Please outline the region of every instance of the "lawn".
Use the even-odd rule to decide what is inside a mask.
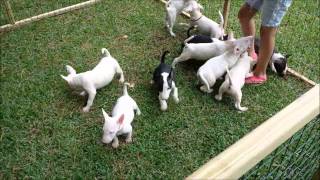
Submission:
[[[176,26],[177,39],[170,37],[164,26],[164,7],[160,2],[147,0],[115,1],[102,1],[102,2],[92,7],[41,21],[0,36],[1,78],[0,92],[1,96],[0,141],[0,179],[27,178],[42,179],[46,177],[53,178],[83,178],[88,179],[97,178],[120,179],[132,178],[147,179],[180,179],[190,174],[211,158],[242,137],[309,89],[308,85],[290,76],[287,81],[270,72],[268,82],[261,86],[247,86],[243,88],[243,104],[249,108],[248,112],[240,113],[234,109],[232,99],[228,97],[221,102],[214,101],[213,95],[205,95],[197,89],[196,71],[200,64],[187,62],[177,65],[177,84],[181,101],[177,106],[171,99],[168,112],[160,112],[156,92],[149,84],[153,69],[157,66],[162,51],[171,50],[166,62],[171,63],[173,58],[179,55],[180,43],[185,37],[184,27]],[[122,88],[117,81],[98,91],[93,107],[89,113],[80,112],[85,100],[72,94],[69,88],[59,75],[66,74],[64,66],[69,63],[79,72],[93,68],[99,60],[101,47],[106,47],[119,62],[124,71],[126,80],[137,84],[134,88],[129,89],[129,93],[137,102],[142,112],[141,116],[136,117],[133,123],[134,129],[133,144],[125,144],[121,139],[119,149],[115,150],[108,146],[100,145],[103,121],[101,107],[110,112],[116,100],[121,94]],[[314,4],[301,1],[293,1],[293,5],[284,19],[277,38],[278,50],[292,55],[289,61],[291,67],[319,83],[319,12]],[[240,31],[236,15],[243,0],[232,1],[229,26],[239,38]],[[222,8],[222,1],[199,0],[204,4],[207,16],[218,20],[217,10]],[[32,12],[17,12],[21,18],[38,11],[28,3]],[[51,2],[41,4],[42,9],[52,9]],[[17,5],[12,5],[14,11],[24,11]],[[187,21],[180,16],[179,21]]]

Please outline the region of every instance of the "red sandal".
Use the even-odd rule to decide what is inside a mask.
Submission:
[[[267,76],[265,75],[261,76],[257,76],[253,75],[248,77],[245,79],[245,84],[262,84],[266,82],[267,80]]]

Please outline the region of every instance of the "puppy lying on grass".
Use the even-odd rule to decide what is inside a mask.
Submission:
[[[279,75],[279,76],[284,77],[286,74],[288,68],[287,63],[288,65],[288,57],[289,59],[290,55],[284,55],[277,51],[276,48],[273,51],[273,53],[269,62],[269,66],[271,69],[273,71]],[[259,38],[255,38],[254,45],[254,49],[257,55],[258,53],[259,55],[260,45],[260,40]]]
[[[89,71],[81,73],[76,73],[76,70],[67,64],[66,67],[68,74],[69,75],[65,76],[61,75],[62,78],[67,82],[71,89],[73,89],[78,94],[82,96],[88,95],[86,106],[82,108],[84,112],[89,112],[90,108],[92,105],[96,94],[96,90],[101,88],[109,84],[112,80],[115,74],[121,75],[120,76],[119,82],[122,83],[124,82],[124,77],[123,72],[121,68],[116,59],[112,57],[106,48],[102,48],[101,50],[103,57],[95,68]]]

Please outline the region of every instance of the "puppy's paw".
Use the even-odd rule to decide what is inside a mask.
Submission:
[[[141,111],[139,110],[137,110],[136,112],[136,116],[137,114],[138,116],[141,115]]]
[[[178,97],[174,97],[174,100],[177,105],[180,101]]]
[[[176,34],[172,32],[170,32],[170,34],[172,37],[176,37]]]
[[[248,108],[246,107],[239,107],[238,109],[243,112],[248,110]]]
[[[86,96],[87,95],[86,91],[83,91],[78,94],[81,96]]]
[[[91,107],[86,107],[88,106],[84,107],[83,106],[83,110],[82,108],[83,112],[87,113],[85,112],[89,112],[90,108]]]
[[[125,80],[124,79],[122,76],[119,80],[119,82],[123,84]]]
[[[161,104],[161,108],[160,106],[161,111],[166,111],[167,109],[167,104],[163,104],[162,106]]]
[[[128,136],[125,140],[126,143],[132,143],[132,137],[130,136],[131,137]]]
[[[202,92],[211,93],[214,91],[211,89],[208,90],[206,86],[204,85],[203,84],[200,88],[200,89]]]
[[[215,99],[219,101],[223,100],[222,99],[222,96],[220,95],[215,95]]]
[[[119,146],[119,142],[118,141],[114,141],[112,144],[113,149],[114,148],[118,148]]]

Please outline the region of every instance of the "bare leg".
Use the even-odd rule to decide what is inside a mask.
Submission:
[[[254,18],[253,18],[257,12],[258,11],[252,8],[246,4],[244,4],[240,9],[238,14],[238,18],[240,22],[242,33],[243,31],[244,36],[255,36],[256,31]],[[248,54],[251,55],[254,51],[254,46],[253,44],[249,50],[248,49]]]
[[[259,54],[257,65],[254,71],[254,75],[257,76],[262,76],[266,75],[266,70],[270,59],[272,55],[275,44],[275,38],[277,30],[277,28],[275,27],[263,27],[262,25],[260,32],[261,40],[261,44]]]

